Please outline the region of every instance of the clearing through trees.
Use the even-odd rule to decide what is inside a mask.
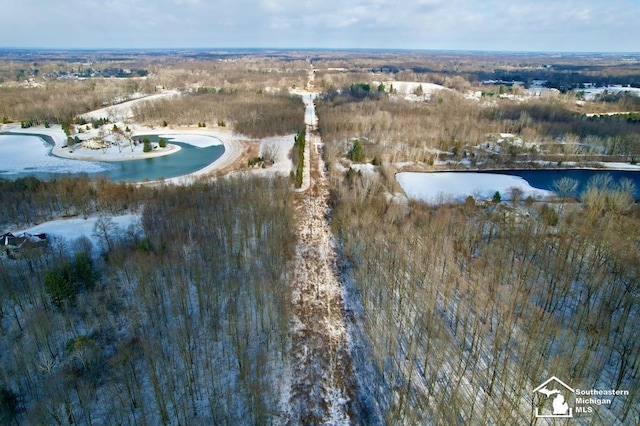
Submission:
[[[309,92],[302,93],[306,106],[307,141],[309,164],[305,171],[310,183],[307,190],[299,193],[296,199],[295,212],[297,222],[298,244],[296,251],[292,288],[293,316],[292,365],[292,383],[289,403],[294,424],[349,424],[352,419],[355,388],[353,378],[343,300],[343,289],[336,267],[336,254],[327,217],[328,212],[329,186],[322,159],[318,151],[320,139],[314,128],[317,121],[313,104],[314,94]],[[311,71],[309,87],[313,84],[313,71]]]

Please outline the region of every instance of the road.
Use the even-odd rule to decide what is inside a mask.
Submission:
[[[343,299],[343,287],[336,267],[336,252],[328,219],[329,207],[329,185],[321,155],[322,144],[316,128],[317,124],[313,101],[317,97],[313,90],[313,73],[311,71],[307,91],[299,92],[306,104],[305,120],[307,125],[307,150],[305,154],[310,161],[305,166],[306,183],[296,197],[295,208],[298,238],[292,286],[293,296],[293,336],[292,347],[293,373],[289,403],[292,411],[292,424],[326,424],[339,425],[352,423],[354,394],[353,375]]]

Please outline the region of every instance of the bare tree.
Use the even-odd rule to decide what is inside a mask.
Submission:
[[[262,151],[261,154],[266,165],[271,165],[275,163],[277,159],[279,154],[280,148],[276,143],[270,143],[262,147]]]
[[[552,186],[554,190],[561,199],[565,199],[574,197],[578,194],[576,192],[579,184],[578,180],[566,177],[564,177],[553,182]]]
[[[98,238],[101,243],[106,250],[110,251],[114,248],[116,240],[118,239],[119,228],[112,218],[108,216],[100,216],[96,221],[94,225],[93,231],[93,235]]]

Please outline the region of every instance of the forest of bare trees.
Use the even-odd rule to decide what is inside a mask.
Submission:
[[[323,138],[346,152],[348,140],[363,138],[369,142],[368,149],[371,158],[376,157],[390,163],[410,161],[432,164],[440,152],[447,152],[454,159],[468,158],[474,166],[493,167],[512,166],[515,159],[530,161],[538,159],[554,161],[596,161],[607,155],[618,161],[628,161],[640,156],[640,126],[638,122],[625,116],[617,117],[585,117],[582,113],[572,110],[567,103],[555,98],[532,100],[525,104],[507,101],[487,105],[470,101],[455,91],[440,91],[433,95],[430,102],[413,102],[383,95],[358,99],[348,95],[348,87],[328,95],[317,104]],[[482,145],[490,139],[490,135],[507,132],[517,135],[527,142],[529,147],[511,146],[499,153],[483,151]],[[571,145],[565,142],[572,138],[575,142]]]
[[[133,87],[130,80],[95,79],[97,80],[71,81],[58,81],[48,82],[41,86],[28,88],[12,86],[0,85],[0,95],[3,99],[0,103],[0,118],[6,122],[17,122],[31,120],[43,125],[47,122],[54,123],[60,123],[66,120],[72,120],[75,116],[110,104],[113,100],[133,93],[142,87]]]
[[[285,62],[280,59],[248,55],[210,60],[166,56],[149,58],[136,56],[118,55],[123,58],[95,62],[91,66],[97,69],[108,67],[123,68],[138,67],[148,69],[150,73],[143,77],[117,78],[59,78],[59,72],[64,71],[68,77],[88,66],[83,62],[94,58],[79,58],[55,60],[45,60],[35,63],[0,60],[0,120],[7,122],[33,121],[42,124],[46,122],[59,123],[65,120],[71,120],[76,116],[122,100],[135,93],[150,94],[165,88],[177,89],[184,92],[190,92],[202,87],[214,92],[221,89],[228,95],[238,91],[243,94],[240,101],[231,101],[231,95],[224,98],[232,105],[222,111],[208,102],[201,106],[201,113],[191,120],[194,110],[193,106],[185,114],[164,118],[158,120],[173,118],[178,121],[190,120],[188,124],[194,124],[203,120],[214,126],[218,119],[229,119],[238,121],[243,130],[257,131],[256,120],[261,120],[260,115],[282,108],[283,116],[288,117],[287,104],[273,104],[273,100],[263,102],[264,108],[253,111],[253,115],[237,120],[233,114],[226,117],[220,112],[234,112],[239,108],[238,104],[250,105],[254,102],[261,103],[255,92],[270,91],[277,94],[281,89],[304,86],[306,79],[306,63],[302,60],[293,60]],[[169,109],[171,114],[184,105],[179,105]],[[270,116],[274,121],[281,121],[280,117]],[[272,120],[264,120],[261,124],[267,124]],[[15,75],[21,76],[16,82]],[[298,127],[289,133],[297,132]]]
[[[296,133],[304,127],[303,115],[304,106],[300,97],[289,96],[287,90],[273,94],[251,91],[232,91],[211,89],[203,89],[196,93],[170,100],[159,100],[143,103],[134,107],[135,119],[139,122],[157,125],[165,121],[171,124],[180,125],[192,125],[196,123],[203,123],[210,126],[220,125],[231,126],[236,132],[255,138]]]
[[[142,217],[142,232],[128,232],[104,221],[105,235],[114,238],[107,253],[98,253],[86,240],[65,246],[53,245],[43,251],[30,253],[17,260],[1,263],[2,306],[2,332],[0,340],[0,382],[3,423],[17,419],[28,424],[266,424],[282,415],[278,404],[284,383],[280,380],[287,362],[289,289],[287,267],[295,243],[292,231],[289,180],[233,179],[182,187],[151,188],[153,196],[146,201]],[[77,265],[73,253],[84,253],[94,259],[95,283],[88,287],[80,287],[61,303],[55,303],[42,281],[49,271],[64,271],[65,265]]]
[[[356,313],[353,335],[361,337],[358,349],[362,384],[375,382],[372,411],[379,411],[381,424],[535,424],[531,392],[542,380],[557,374],[581,389],[613,388],[630,390],[629,396],[615,398],[611,406],[582,421],[592,424],[612,424],[615,419],[623,424],[634,424],[640,420],[637,404],[640,388],[640,343],[635,317],[640,313],[638,279],[640,229],[637,209],[611,211],[582,208],[572,203],[552,226],[540,206],[478,206],[474,203],[436,206],[397,204],[385,197],[382,185],[358,176],[350,187],[338,180],[333,221],[336,236],[342,245],[343,266],[352,305],[346,307]]]
[[[318,101],[318,114],[321,118],[319,124],[324,139],[330,142],[340,142],[355,138],[365,138],[371,142],[372,156],[377,155],[389,162],[408,161],[426,161],[434,156],[435,150],[441,149],[445,150],[455,144],[461,145],[480,143],[487,133],[502,131],[500,123],[492,122],[483,118],[479,107],[464,101],[461,97],[454,94],[442,94],[440,103],[421,103],[393,100],[383,97],[376,100],[349,101],[340,96],[332,100]]]

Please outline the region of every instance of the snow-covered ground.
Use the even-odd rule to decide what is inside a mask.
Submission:
[[[451,201],[462,201],[469,195],[483,199],[491,199],[497,190],[503,200],[510,199],[510,189],[515,187],[521,189],[523,198],[530,196],[535,199],[540,199],[551,196],[553,192],[532,187],[527,181],[520,177],[501,174],[466,172],[439,172],[429,173],[404,172],[396,174],[396,179],[409,199],[431,203],[437,203]]]
[[[52,153],[62,157],[81,160],[94,161],[125,161],[169,155],[179,151],[181,147],[170,143],[174,140],[201,148],[224,145],[222,138],[224,133],[225,139],[237,137],[229,132],[217,131],[213,129],[208,130],[178,129],[169,129],[163,128],[161,133],[156,129],[150,127],[133,124],[126,126],[122,121],[115,124],[120,128],[131,127],[131,137],[147,135],[156,135],[167,140],[167,148],[160,148],[154,143],[155,148],[150,152],[144,153],[142,144],[134,145],[130,144],[127,138],[107,130],[107,134],[102,138],[109,143],[114,143],[103,149],[92,149],[80,146],[74,146],[73,152],[57,144]],[[77,135],[82,141],[94,138],[101,139],[99,129],[91,129]],[[119,137],[121,146],[116,143]]]
[[[381,83],[384,84],[386,91],[390,91],[393,87],[393,92],[394,94],[402,97],[407,100],[418,101],[422,101],[430,99],[433,94],[439,91],[446,90],[451,90],[441,85],[432,83],[409,81],[385,81]],[[377,85],[381,82],[374,81],[373,83]],[[422,94],[419,94],[421,90]]]
[[[377,172],[376,166],[373,166],[375,165],[369,163],[363,164],[354,163],[351,166],[352,169],[359,172],[364,173],[375,175]]]
[[[320,93],[305,90],[297,89],[291,89],[290,94],[294,95],[301,96],[306,108],[305,111],[305,124],[311,126],[317,126],[318,119],[315,113],[315,107],[314,102],[318,97]]]
[[[40,164],[51,162],[67,164],[70,168],[60,171],[64,173],[73,173],[99,171],[107,170],[110,166],[104,164],[104,162],[125,161],[156,157],[171,154],[179,151],[180,147],[176,145],[168,145],[166,149],[157,149],[147,153],[143,152],[143,144],[133,145],[122,139],[120,147],[110,144],[104,149],[92,149],[76,144],[71,151],[67,146],[67,137],[60,125],[54,125],[48,128],[42,126],[23,129],[18,125],[4,125],[0,131],[25,135],[13,135],[16,139],[9,140],[15,144],[5,146],[6,151],[0,151],[0,155],[5,153],[12,156],[1,156],[9,162],[14,158],[33,163]],[[35,137],[31,135],[39,135],[48,136],[54,143],[53,147],[40,138],[35,138],[42,140],[44,148],[32,151],[20,141],[22,138]],[[81,141],[86,141],[92,138],[99,138],[100,129],[91,129],[77,135]],[[153,129],[145,127],[132,125],[135,129],[139,129],[139,134],[156,134]],[[116,135],[112,133],[106,133],[104,140],[109,143],[116,141]],[[90,165],[96,162],[101,163],[103,168],[97,169]],[[42,170],[36,165],[32,171],[49,172],[51,170]],[[48,156],[46,160],[42,160],[42,155]],[[124,123],[117,123],[124,129]],[[61,159],[67,159],[72,161],[66,161]]]
[[[384,81],[385,89],[389,90],[393,85],[394,92],[405,95],[412,94],[421,87],[422,91],[425,95],[431,95],[436,92],[442,90],[451,90],[443,86],[438,84],[422,82],[410,81]],[[373,82],[376,83],[380,84],[377,82]]]
[[[611,86],[582,89],[584,92],[584,100],[594,100],[597,96],[606,92],[607,93],[615,94],[619,93],[626,92],[633,95],[640,96],[640,88],[636,88],[627,86],[615,85],[611,85]]]
[[[640,171],[640,164],[634,164],[618,162],[604,162],[600,163],[604,168],[618,170]]]
[[[142,97],[115,105],[102,108],[82,115],[80,116],[88,120],[97,120],[102,118],[106,118],[113,122],[133,118],[133,107],[138,104],[166,97],[172,97],[179,96],[180,92],[177,90],[170,90],[164,92],[148,96]]]
[[[183,133],[178,135],[169,133],[167,134],[159,134],[158,136],[162,138],[170,139],[174,139],[180,142],[186,143],[197,147],[202,148],[214,146],[223,145],[223,142],[215,136],[210,134],[198,133]]]
[[[290,152],[293,147],[295,134],[284,136],[280,136],[265,138],[260,141],[260,156],[264,157],[273,157],[274,163],[268,167],[263,169],[259,168],[250,170],[250,174],[256,174],[264,176],[268,176],[277,175],[288,176],[290,172],[293,168],[293,164],[289,155]]]
[[[71,243],[81,237],[87,237],[94,245],[94,247],[100,247],[102,243],[100,237],[94,235],[94,229],[100,217],[90,217],[86,219],[82,218],[61,219],[49,221],[30,228],[12,233],[15,235],[19,235],[23,233],[34,234],[46,233],[48,240],[59,241],[65,243]],[[132,229],[137,233],[142,233],[142,227],[140,215],[134,214],[128,214],[119,216],[109,216],[109,218],[104,220],[111,221],[110,235],[117,236]]]
[[[376,176],[378,173],[378,167],[372,164],[368,163],[352,163],[345,161],[341,162],[343,163],[337,162],[334,165],[335,169],[345,174],[349,169],[359,172],[363,175],[370,176]]]

